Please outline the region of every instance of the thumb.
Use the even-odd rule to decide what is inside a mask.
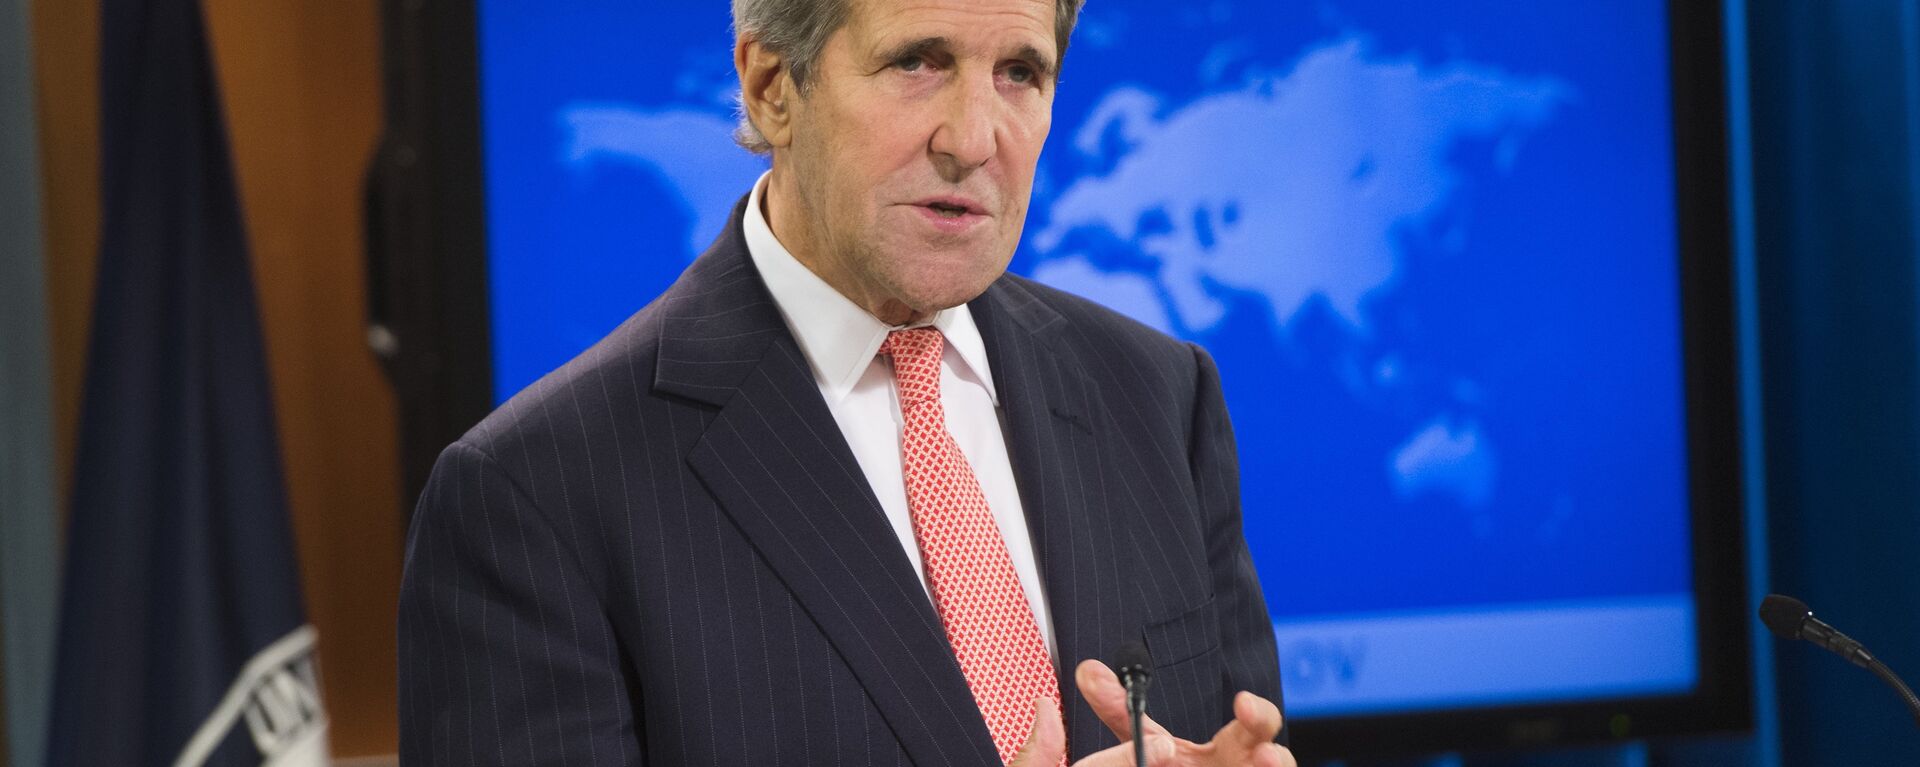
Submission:
[[[1006,767],[1056,767],[1064,762],[1066,742],[1064,728],[1057,704],[1052,698],[1043,696],[1034,700],[1034,725],[1028,739]]]

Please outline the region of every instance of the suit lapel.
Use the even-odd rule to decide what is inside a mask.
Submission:
[[[996,762],[994,747],[925,592],[815,384],[807,364],[747,256],[737,209],[728,231],[669,294],[663,310],[656,390],[718,406],[719,411],[688,457],[689,466],[847,662],[910,757],[918,764],[983,764]]]
[[[1009,454],[1043,575],[1060,661],[1060,678],[1072,751],[1077,759],[1115,740],[1077,693],[1071,671],[1081,659],[1108,657],[1125,625],[1118,601],[1121,582],[1113,530],[1094,514],[1109,507],[1097,443],[1105,409],[1083,368],[1061,336],[1067,332],[1065,320],[1030,294],[1020,282],[1004,277],[970,305],[985,342],[1004,416]]]

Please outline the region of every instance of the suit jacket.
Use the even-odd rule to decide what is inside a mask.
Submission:
[[[723,235],[665,293],[583,354],[507,402],[441,455],[411,525],[400,608],[401,753],[405,764],[997,764],[995,749],[927,596],[813,381],[809,367],[750,261],[741,228],[742,200]],[[1107,658],[1127,639],[1143,640],[1155,663],[1151,713],[1176,734],[1204,742],[1231,717],[1231,695],[1245,688],[1279,702],[1277,662],[1270,620],[1241,531],[1235,444],[1209,355],[1087,301],[1008,274],[970,304],[987,346],[1017,481],[1053,612],[1070,746],[1075,758],[1117,742],[1076,693],[1071,670],[1081,658]]]

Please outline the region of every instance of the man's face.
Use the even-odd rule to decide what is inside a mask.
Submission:
[[[1049,129],[1058,55],[1055,49],[1053,0],[854,0],[849,21],[826,43],[805,96],[788,100],[792,115],[790,143],[776,150],[775,176],[787,162],[796,199],[777,201],[776,234],[829,283],[885,322],[905,322],[973,299],[1004,271],[1021,236],[1038,156]]]

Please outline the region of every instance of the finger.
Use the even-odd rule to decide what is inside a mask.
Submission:
[[[1112,670],[1103,663],[1094,659],[1087,659],[1076,667],[1075,680],[1080,692],[1101,721],[1122,741],[1130,740],[1133,736],[1130,718],[1126,705],[1126,690]],[[1149,735],[1169,735],[1168,731],[1149,717],[1143,717],[1143,727]]]
[[[1242,764],[1256,764],[1268,767],[1278,767],[1284,763],[1273,750],[1276,746],[1272,742],[1280,729],[1281,717],[1277,707],[1259,696],[1244,691],[1236,695],[1233,704],[1234,719],[1219,729],[1207,746],[1223,763]]]
[[[1243,690],[1236,695],[1233,704],[1235,718],[1233,724],[1239,725],[1239,733],[1244,739],[1248,746],[1272,742],[1280,730],[1284,719],[1276,705],[1260,696]]]
[[[1095,753],[1076,763],[1072,767],[1131,767],[1135,766],[1134,747],[1132,741],[1127,741]],[[1149,735],[1144,742],[1147,754],[1147,763],[1154,767],[1171,767],[1177,763],[1177,750],[1173,741],[1163,736]]]
[[[1272,743],[1266,743],[1247,753],[1238,753],[1231,750],[1219,749],[1210,749],[1205,751],[1203,756],[1197,757],[1197,762],[1207,764],[1235,765],[1241,767],[1298,767],[1298,763],[1288,749]]]
[[[1064,761],[1066,742],[1064,727],[1057,704],[1052,698],[1043,696],[1034,701],[1034,725],[1027,740],[1007,767],[1055,767]]]
[[[1075,681],[1080,693],[1103,723],[1123,742],[1132,738],[1130,719],[1126,710],[1124,687],[1120,684],[1116,675],[1103,663],[1094,659],[1087,659],[1078,664],[1075,671]]]

